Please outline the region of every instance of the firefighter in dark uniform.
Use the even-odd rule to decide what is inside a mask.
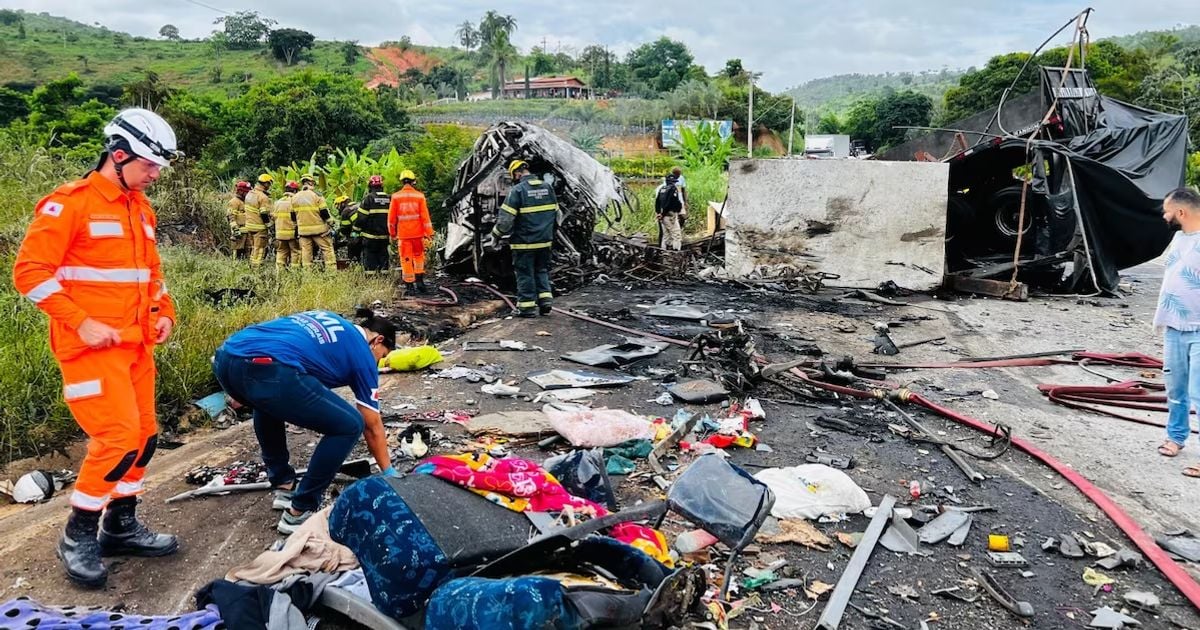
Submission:
[[[510,177],[514,183],[498,213],[497,221],[488,243],[489,250],[498,251],[502,246],[501,239],[511,234],[509,242],[516,279],[518,298],[518,317],[534,317],[538,314],[550,315],[553,298],[550,281],[551,250],[554,236],[558,207],[553,189],[548,183],[531,175],[527,162],[515,160],[507,167]]]
[[[347,260],[353,265],[358,266],[362,265],[362,235],[353,227],[360,207],[358,203],[351,202],[349,197],[343,194],[335,199],[334,205],[338,216],[338,226],[337,235],[339,247],[345,245]]]
[[[388,225],[388,218],[391,196],[384,191],[382,176],[374,175],[369,178],[368,191],[360,205],[356,217],[353,222],[353,229],[362,236],[362,260],[364,269],[369,276],[387,270],[389,266],[388,248],[390,240]]]

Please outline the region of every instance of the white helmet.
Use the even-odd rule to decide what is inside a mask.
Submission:
[[[120,111],[112,121],[106,125],[103,131],[106,138],[105,147],[110,153],[117,149],[124,149],[137,156],[151,161],[161,166],[167,166],[173,161],[183,155],[177,148],[176,136],[169,124],[159,115],[149,110],[140,108],[132,108]]]

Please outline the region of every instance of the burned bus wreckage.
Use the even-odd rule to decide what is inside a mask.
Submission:
[[[446,202],[451,217],[443,256],[448,272],[508,283],[512,276],[508,252],[490,253],[481,246],[511,185],[505,167],[512,159],[523,159],[554,185],[560,206],[554,249],[554,283],[561,290],[584,284],[602,274],[619,273],[644,280],[633,271],[649,267],[660,277],[723,266],[722,278],[767,278],[766,270],[790,269],[795,274],[874,286],[890,280],[913,290],[933,290],[940,285],[1003,297],[1028,296],[1028,288],[1057,293],[1118,295],[1120,270],[1152,260],[1164,250],[1172,233],[1160,216],[1163,197],[1184,184],[1188,143],[1187,117],[1144,109],[1100,95],[1086,70],[1041,67],[1041,90],[1001,101],[995,111],[983,112],[907,142],[871,159],[756,159],[732,161],[729,170],[729,193],[717,222],[725,227],[703,241],[704,256],[678,257],[642,242],[597,232],[600,222],[615,223],[636,201],[618,177],[591,156],[543,128],[521,122],[502,122],[485,131],[458,170],[455,189]]]
[[[1100,95],[1086,70],[1041,67],[1041,90],[1001,103],[998,108],[949,125],[953,130],[939,131],[910,141],[883,154],[882,159],[948,162],[950,170],[947,230],[947,273],[981,279],[995,277],[1006,281],[1013,276],[1015,251],[1021,235],[1017,277],[1026,284],[1049,291],[1117,295],[1120,270],[1149,261],[1163,252],[1171,237],[1171,229],[1161,219],[1162,199],[1185,182],[1188,122],[1185,116],[1152,111]],[[1020,176],[1031,175],[1027,191]],[[1020,219],[1024,192],[1024,220]]]
[[[508,252],[486,252],[481,240],[489,234],[497,219],[497,213],[512,184],[505,167],[515,158],[529,162],[531,170],[553,185],[560,206],[554,244],[554,273],[556,285],[586,282],[587,269],[597,260],[592,238],[599,221],[614,222],[631,209],[631,196],[623,183],[605,166],[586,153],[541,127],[521,122],[503,122],[491,127],[478,138],[471,153],[459,166],[454,190],[444,205],[451,210],[442,257],[451,273],[474,275],[490,280],[507,281],[512,275]]]

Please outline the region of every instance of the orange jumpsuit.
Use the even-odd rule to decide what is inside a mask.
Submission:
[[[91,439],[70,503],[85,510],[102,510],[111,499],[140,494],[146,467],[156,447],[154,344],[158,318],[177,318],[162,275],[155,235],[156,216],[146,197],[140,192],[127,191],[94,171],[82,180],[63,185],[36,204],[34,219],[18,252],[13,271],[14,288],[49,315],[50,346],[63,374],[63,394],[72,415]],[[119,330],[122,344],[102,349],[90,349],[78,335],[76,329],[89,317]]]
[[[425,255],[424,238],[434,236],[434,231],[429,214],[425,196],[411,185],[405,185],[402,189],[392,195],[388,215],[388,227],[391,238],[397,240],[404,283],[412,283],[416,281],[416,276],[425,274]]]

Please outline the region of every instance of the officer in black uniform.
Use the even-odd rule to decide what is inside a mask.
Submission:
[[[368,191],[361,203],[352,228],[362,235],[363,243],[363,264],[365,272],[369,275],[388,270],[389,265],[388,247],[390,238],[387,223],[391,197],[383,189],[382,176],[374,175],[369,178]]]
[[[488,243],[489,250],[498,251],[502,246],[502,238],[511,234],[509,243],[516,277],[518,300],[518,317],[534,317],[538,314],[550,315],[553,298],[550,282],[551,249],[553,242],[558,207],[553,189],[548,182],[530,175],[528,164],[521,160],[514,160],[507,169],[514,184],[499,211],[497,221]]]
[[[334,205],[338,215],[337,247],[345,247],[348,261],[354,266],[361,266],[362,262],[363,239],[361,235],[353,226],[358,214],[360,205],[350,201],[349,197],[344,194],[335,199]]]

